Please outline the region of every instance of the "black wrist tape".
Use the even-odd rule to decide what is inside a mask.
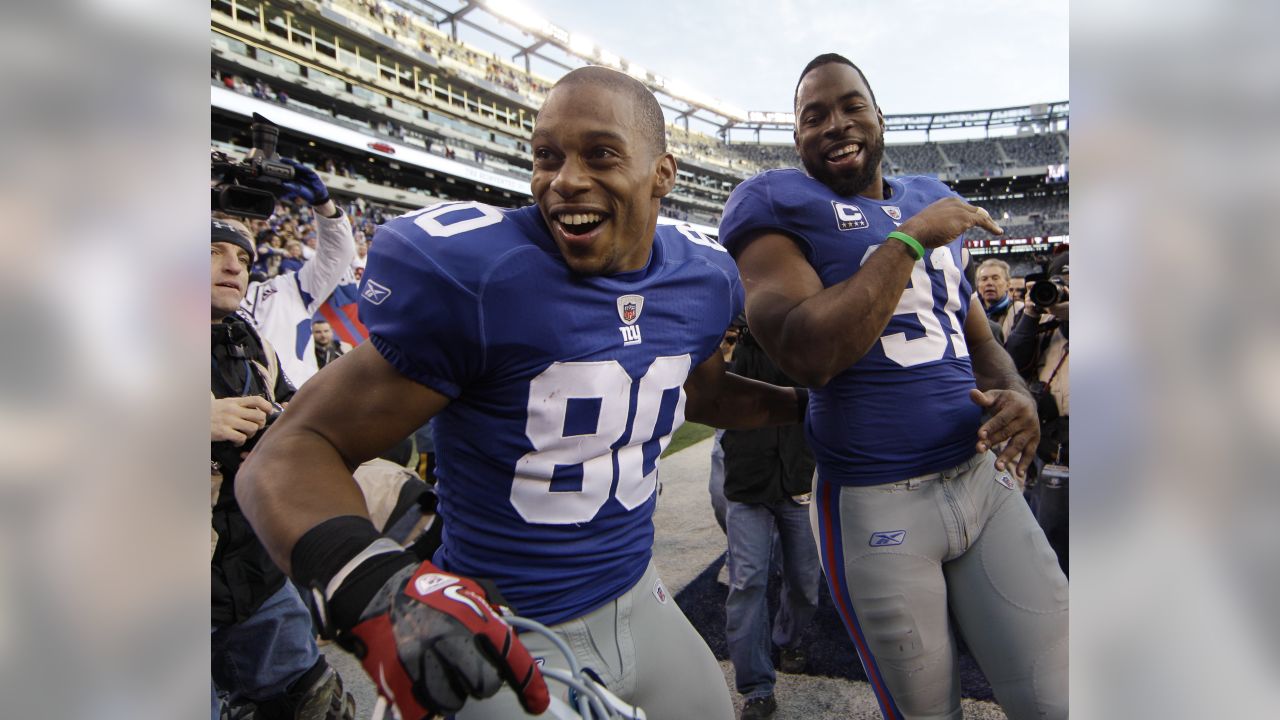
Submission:
[[[323,592],[332,578],[352,559],[381,536],[369,519],[358,516],[340,516],[323,522],[309,530],[296,542],[291,554],[292,577],[303,587],[317,588]],[[328,603],[329,615],[334,627],[345,630],[357,623],[360,614],[387,579],[405,566],[418,564],[418,560],[409,552],[394,552],[375,555],[350,573]]]

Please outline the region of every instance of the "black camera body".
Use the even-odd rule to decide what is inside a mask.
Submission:
[[[1060,278],[1047,278],[1042,275],[1034,278],[1034,283],[1028,292],[1028,298],[1036,307],[1047,308],[1065,301],[1069,299],[1069,289],[1066,283]],[[1033,276],[1028,276],[1027,280],[1032,280]]]
[[[251,128],[253,147],[243,161],[235,162],[222,152],[211,152],[211,175],[219,181],[212,187],[211,208],[242,217],[267,219],[273,214],[277,198],[283,189],[283,183],[294,179],[294,167],[280,161],[276,150],[279,128],[260,114],[254,113]]]

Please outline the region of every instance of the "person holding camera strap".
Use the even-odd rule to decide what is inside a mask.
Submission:
[[[255,255],[249,230],[236,220],[213,218],[211,228],[211,720],[221,717],[224,697],[233,707],[254,703],[256,720],[348,720],[354,717],[354,701],[343,690],[340,677],[327,664],[316,645],[310,612],[263,547],[236,502],[233,483],[241,461],[295,390],[281,370],[276,352],[237,311],[248,287],[249,268]]]
[[[1035,466],[1037,478],[1034,487],[1028,486],[1029,496],[1038,519],[1058,557],[1065,574],[1068,568],[1069,393],[1069,252],[1063,252],[1051,262],[1047,271],[1028,291],[1028,303],[1004,346],[1027,382],[1036,400],[1041,427],[1041,435]],[[1036,288],[1041,283],[1052,284],[1052,289]]]

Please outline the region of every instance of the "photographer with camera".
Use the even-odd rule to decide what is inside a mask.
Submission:
[[[281,368],[295,387],[303,384],[319,370],[310,324],[311,319],[347,274],[356,252],[352,227],[347,217],[331,198],[324,183],[314,170],[296,161],[276,154],[278,128],[256,113],[252,126],[253,148],[242,162],[233,162],[223,153],[212,154],[212,172],[221,179],[212,189],[212,204],[217,216],[268,219],[275,211],[277,200],[302,199],[314,210],[317,241],[315,255],[298,269],[286,271],[283,265],[279,275],[262,282],[250,284],[240,305],[241,312],[265,338],[285,352],[280,356]]]
[[[1028,383],[1037,404],[1041,427],[1041,437],[1037,452],[1035,485],[1028,484],[1028,493],[1037,517],[1058,557],[1064,573],[1068,570],[1069,388],[1069,252],[1063,252],[1051,261],[1045,273],[1028,275],[1027,301],[1021,316],[1005,344],[1005,348]]]
[[[219,690],[232,705],[256,704],[255,720],[343,720],[354,717],[354,702],[343,690],[341,680],[319,653],[312,630],[312,618],[293,586],[273,563],[240,510],[234,495],[234,479],[242,461],[294,393],[272,348],[237,311],[246,293],[254,249],[248,229],[238,221],[217,219],[211,221],[211,489],[212,520],[211,553],[211,719],[217,720],[222,710]]]

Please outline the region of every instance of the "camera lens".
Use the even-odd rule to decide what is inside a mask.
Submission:
[[[224,185],[213,188],[213,205],[215,209],[247,217],[265,219],[270,218],[275,208],[275,196],[268,192],[237,185]]]
[[[1036,281],[1029,291],[1029,297],[1032,303],[1041,307],[1047,307],[1060,303],[1061,293],[1059,286],[1053,281]]]

